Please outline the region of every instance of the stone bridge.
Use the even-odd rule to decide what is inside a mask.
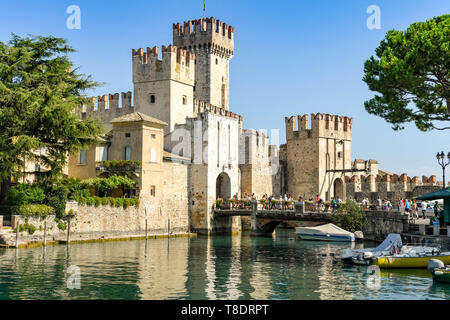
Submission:
[[[271,236],[278,225],[284,222],[289,224],[289,222],[311,222],[319,224],[322,223],[328,223],[332,222],[332,214],[327,212],[304,212],[304,207],[302,203],[295,203],[294,208],[296,210],[258,210],[258,205],[255,200],[252,204],[252,209],[238,209],[234,210],[230,209],[215,209],[214,212],[216,218],[232,217],[237,216],[247,216],[251,217],[251,225],[252,235],[257,236]]]
[[[232,210],[214,209],[215,219],[221,219],[228,220],[232,217],[237,216],[247,216],[251,217],[251,225],[252,235],[259,236],[271,236],[277,226],[283,222],[294,226],[295,222],[304,222],[314,224],[323,224],[332,222],[333,214],[326,212],[305,212],[303,203],[294,203],[294,210],[258,210],[258,203],[253,200],[251,209],[243,210]],[[409,232],[408,216],[396,211],[365,211],[364,213],[367,219],[366,225],[363,230],[365,240],[382,241],[391,233],[395,233],[404,234]]]

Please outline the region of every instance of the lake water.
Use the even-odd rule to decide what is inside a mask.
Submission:
[[[346,267],[338,263],[339,252],[350,244],[307,242],[294,239],[293,231],[281,230],[273,238],[254,238],[245,233],[239,236],[224,236],[164,239],[154,239],[146,241],[133,241],[64,245],[30,249],[0,249],[0,299],[159,299],[296,299],[450,299],[450,284],[434,284],[427,270],[414,270],[382,271],[379,288],[372,287],[366,267]],[[77,276],[66,273],[69,267],[73,271],[79,270],[79,289],[77,289]]]

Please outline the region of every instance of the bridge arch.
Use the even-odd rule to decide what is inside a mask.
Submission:
[[[227,200],[231,198],[231,183],[230,178],[227,173],[223,172],[217,177],[216,182],[216,199],[222,198],[221,199]]]

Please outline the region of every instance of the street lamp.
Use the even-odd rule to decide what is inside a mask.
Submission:
[[[448,161],[449,162],[445,163],[445,156],[444,152],[439,153],[439,151],[436,156],[437,159],[439,164],[440,164],[443,170],[443,186],[444,190],[446,188],[445,179],[445,170],[446,166],[450,164],[450,151],[447,156]]]

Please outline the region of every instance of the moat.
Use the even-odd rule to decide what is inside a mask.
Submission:
[[[275,237],[255,238],[246,233],[235,236],[223,236],[163,239],[115,242],[64,245],[27,249],[0,249],[0,299],[144,299],[148,300],[163,299],[307,299],[450,299],[450,286],[443,284],[434,284],[427,270],[404,270],[381,272],[381,288],[372,290],[367,284],[369,277],[366,267],[346,267],[337,262],[340,250],[349,244],[309,242],[294,239],[293,230],[278,230]],[[77,266],[80,271],[80,289],[67,289],[68,276],[67,268],[71,266]],[[372,242],[365,246],[373,246]]]

